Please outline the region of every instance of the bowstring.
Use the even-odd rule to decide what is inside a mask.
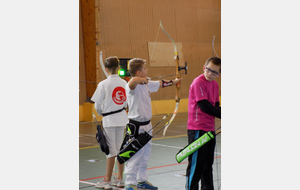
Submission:
[[[152,51],[151,55],[149,59],[148,69],[149,71],[150,66],[153,56],[153,55],[155,48],[156,44],[160,29],[160,25],[159,24],[156,37],[154,45]],[[157,114],[156,108],[155,107],[153,102],[152,104],[152,109],[153,107],[156,114]]]
[[[150,55],[149,66],[147,67],[150,67],[150,64],[152,60],[154,51],[155,49],[156,44],[158,36],[160,29],[160,25],[159,25],[156,37],[155,42],[153,47],[151,57]]]

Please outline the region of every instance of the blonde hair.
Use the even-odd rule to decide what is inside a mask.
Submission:
[[[139,58],[134,58],[130,60],[129,63],[129,71],[132,77],[134,77],[136,74],[138,70],[139,72],[142,68],[142,67],[146,62],[146,60]]]

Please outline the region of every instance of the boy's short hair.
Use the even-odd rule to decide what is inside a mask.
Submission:
[[[105,61],[104,66],[113,73],[115,73],[117,70],[119,66],[119,59],[115,56],[111,56],[113,57],[109,57],[105,59]]]
[[[139,58],[134,58],[130,60],[129,63],[129,71],[132,77],[134,77],[136,74],[138,70],[139,72],[142,68],[143,64],[147,63],[146,62],[146,60]]]
[[[215,65],[218,66],[220,66],[219,73],[221,73],[221,59],[217,57],[211,57],[207,59],[205,63],[205,66],[207,66],[210,62]]]

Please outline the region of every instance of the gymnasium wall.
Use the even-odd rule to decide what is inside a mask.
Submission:
[[[85,81],[86,80],[85,69],[85,59],[84,54],[85,56],[84,47],[83,34],[82,19],[82,15],[81,6],[79,2],[79,80]],[[86,87],[86,83],[84,82],[79,82],[79,90],[80,88],[79,95],[79,104],[82,105],[86,100],[86,91],[87,93]]]
[[[81,0],[80,2],[82,17],[79,21],[82,22],[82,35],[83,39],[80,43],[84,53],[84,60],[80,60],[80,66],[79,73],[85,73],[80,75],[80,80],[93,81],[99,82],[106,78],[100,67],[99,58],[100,51],[103,51],[103,59],[112,56],[116,56],[120,58],[132,58],[139,57],[147,60],[148,76],[153,77],[175,74],[174,49],[170,40],[164,32],[158,28],[161,20],[164,28],[177,44],[181,67],[186,61],[188,65],[188,75],[182,75],[183,80],[181,86],[180,95],[182,99],[187,99],[188,95],[189,87],[195,77],[203,73],[203,66],[206,59],[212,56],[212,44],[213,36],[215,36],[214,47],[217,54],[221,58],[221,0],[186,0],[184,1],[174,0]],[[175,96],[175,87],[168,87],[150,95],[153,101],[166,100],[173,100]],[[80,89],[80,104],[83,104],[82,98],[85,93],[85,99],[88,100],[92,95],[96,88],[96,84],[86,83],[86,89]],[[221,77],[216,80],[220,87],[219,92],[221,97]],[[173,80],[176,76],[165,78]]]

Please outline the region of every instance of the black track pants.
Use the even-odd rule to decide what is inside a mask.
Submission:
[[[199,190],[199,182],[201,179],[201,190],[214,190],[213,183],[213,178],[212,167],[214,159],[214,150],[216,142],[215,138],[213,138],[192,154],[188,157],[188,161],[189,161],[186,172],[186,190]],[[191,143],[201,136],[207,132],[200,130],[188,130],[188,138],[189,144]],[[212,135],[215,135],[214,131]]]

